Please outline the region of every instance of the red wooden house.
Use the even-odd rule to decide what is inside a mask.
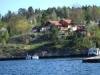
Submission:
[[[60,27],[69,27],[67,26],[72,24],[72,20],[68,19],[63,19],[59,21],[48,21],[49,23],[55,26]]]

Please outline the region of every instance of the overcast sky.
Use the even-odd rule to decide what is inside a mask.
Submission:
[[[7,14],[8,9],[9,10],[16,12],[19,8],[29,8],[27,7],[32,6],[34,10],[35,9],[38,8],[43,9],[47,9],[49,7],[56,7],[61,6],[59,7],[66,6],[71,6],[69,7],[75,6],[90,5],[95,5],[100,6],[100,0],[0,0],[0,12],[3,16],[6,12]]]

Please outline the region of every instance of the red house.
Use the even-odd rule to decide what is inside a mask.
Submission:
[[[81,32],[85,31],[85,25],[75,25],[72,21],[71,19],[62,19],[58,21],[50,21],[52,20],[48,21],[49,23],[50,24],[60,28],[61,31],[68,31],[66,30],[75,31]]]
[[[61,22],[60,24],[59,21],[49,21],[49,23],[55,26],[60,27],[62,26]]]
[[[58,22],[63,26],[61,27],[69,27],[67,26],[72,24],[72,20],[68,19],[63,19]]]
[[[49,23],[58,27],[69,27],[67,26],[72,24],[72,20],[68,19],[63,19],[59,21],[48,21]]]

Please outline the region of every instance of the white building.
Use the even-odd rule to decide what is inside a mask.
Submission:
[[[70,28],[71,33],[72,32],[77,30],[77,26],[74,26]]]
[[[98,55],[96,56],[100,55],[100,49],[98,48],[90,48],[88,52],[88,55]]]

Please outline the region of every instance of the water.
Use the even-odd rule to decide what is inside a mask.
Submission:
[[[81,60],[61,59],[42,59],[40,60],[25,60],[9,61],[0,61],[0,75],[100,75],[100,63],[82,63],[82,61]]]

